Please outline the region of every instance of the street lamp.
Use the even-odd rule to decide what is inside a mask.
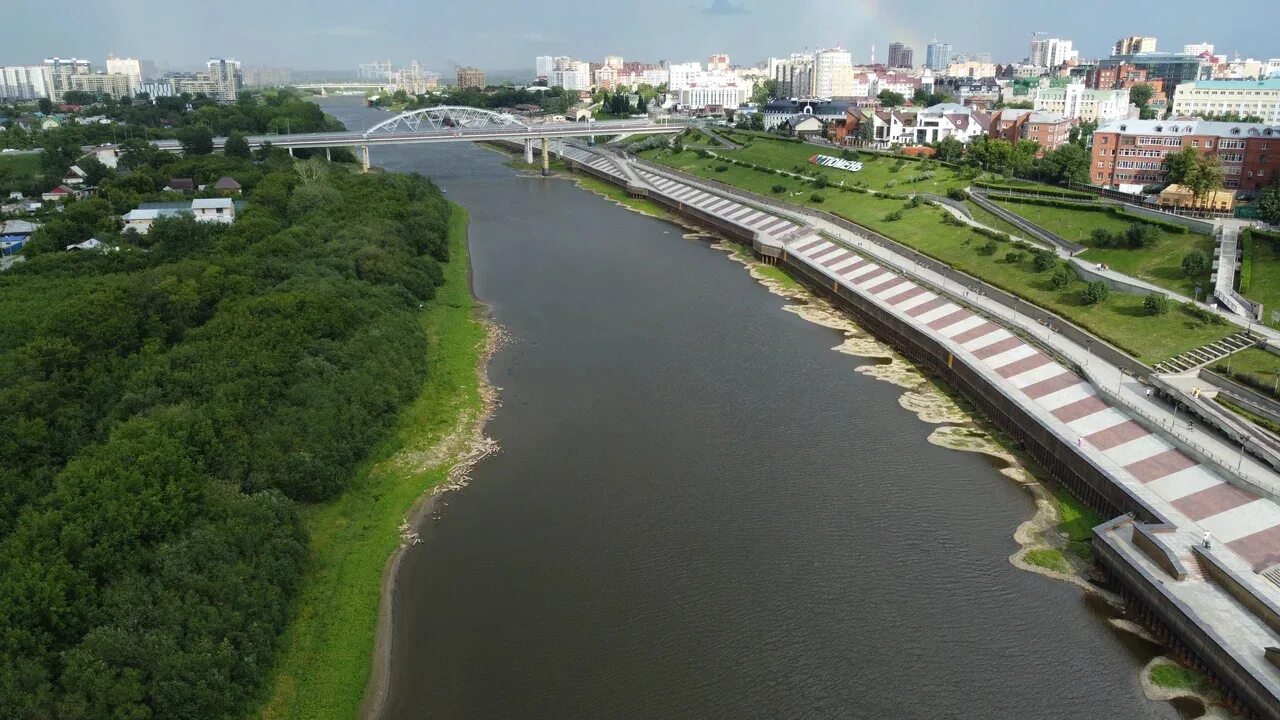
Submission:
[[[1117,384],[1117,396],[1120,393],[1123,379],[1127,372],[1125,368],[1121,367]]]
[[[1088,367],[1091,356],[1091,348],[1093,343],[1093,339],[1089,338],[1086,342],[1086,346],[1087,354],[1085,366]]]

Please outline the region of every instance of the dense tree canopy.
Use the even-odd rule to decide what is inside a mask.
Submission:
[[[0,275],[0,480],[0,703],[9,718],[241,718],[262,689],[307,553],[296,504],[337,496],[422,380],[428,348],[417,314],[441,280],[440,263],[448,260],[448,206],[432,183],[414,175],[357,175],[316,160],[296,164],[277,157],[257,166],[242,158],[216,156],[141,158],[127,175],[105,180],[99,198],[69,204],[37,234],[31,259]],[[199,223],[188,217],[160,220],[146,236],[119,233],[118,213],[159,177],[233,174],[245,184],[247,204],[233,225]],[[91,232],[118,248],[108,252],[63,253],[59,243],[84,239]]]

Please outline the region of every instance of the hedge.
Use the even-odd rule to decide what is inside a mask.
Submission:
[[[1129,212],[1124,207],[1109,206],[1108,210],[1112,215],[1124,220],[1132,222],[1140,222],[1156,226],[1168,232],[1179,234],[1186,234],[1190,232],[1187,226],[1164,220],[1139,215]]]
[[[978,187],[997,191],[1031,193],[1037,195],[1043,195],[1064,198],[1075,198],[1090,201],[1096,200],[1096,196],[1086,192],[1042,186],[1026,187],[1000,184],[987,181],[979,181],[975,180],[973,184]]]

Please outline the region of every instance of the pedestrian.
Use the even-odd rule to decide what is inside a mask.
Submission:
[[[1211,535],[1209,531],[1205,531],[1203,536],[1203,540],[1202,544],[1205,549],[1210,549],[1211,543]]]
[[[1152,389],[1148,387],[1145,391],[1145,395],[1148,399],[1150,398],[1152,394]]]
[[[1082,448],[1083,442],[1083,437],[1079,437],[1077,440],[1077,446],[1078,448]]]
[[[1189,419],[1187,422],[1187,430],[1190,431],[1194,431],[1194,427],[1193,422]]]

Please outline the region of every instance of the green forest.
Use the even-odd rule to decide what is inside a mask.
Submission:
[[[0,274],[0,602],[0,716],[27,718],[240,718],[261,700],[304,569],[307,548],[298,506],[338,496],[424,381],[428,341],[417,318],[442,281],[441,264],[449,261],[449,206],[431,181],[412,175],[362,175],[336,163],[292,161],[278,152],[254,159],[221,155],[171,157],[137,150],[127,173],[102,177],[99,195],[51,214],[28,246],[29,259]],[[243,183],[245,204],[234,224],[201,223],[184,216],[159,220],[147,235],[120,232],[119,215],[174,175],[208,181],[226,173]],[[112,249],[102,252],[67,252],[60,249],[94,234]]]

